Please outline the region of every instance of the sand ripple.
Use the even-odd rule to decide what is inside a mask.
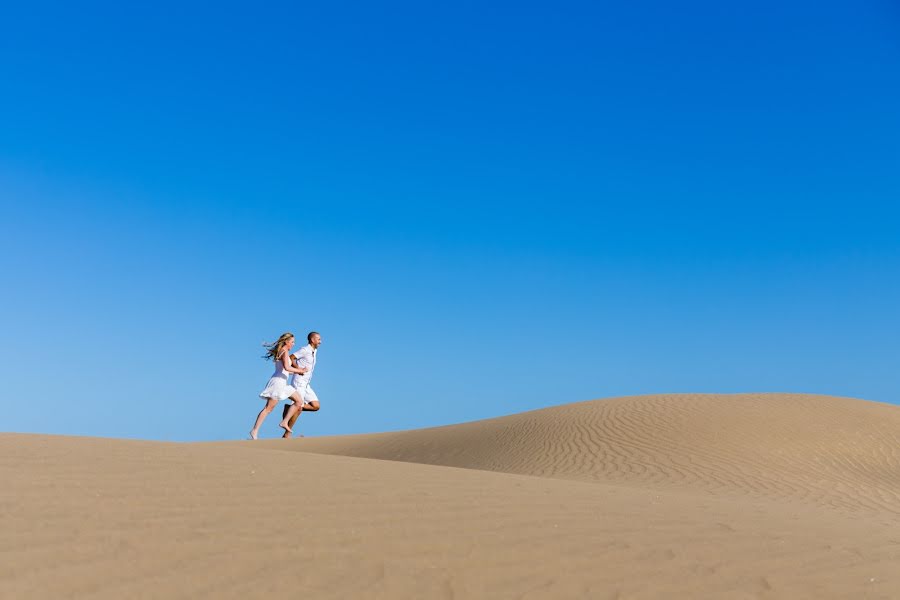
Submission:
[[[388,433],[301,440],[291,443],[291,449],[314,452],[559,478],[653,487],[676,487],[716,494],[799,501],[846,511],[886,511],[900,514],[900,407],[846,398],[796,394],[672,394],[589,401],[452,426]]]

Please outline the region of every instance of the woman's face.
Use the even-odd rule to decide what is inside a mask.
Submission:
[[[288,351],[290,351],[294,345],[295,339],[294,337],[288,337],[285,343],[285,347],[286,347]]]

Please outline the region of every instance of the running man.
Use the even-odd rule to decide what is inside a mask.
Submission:
[[[306,371],[302,374],[294,374],[291,385],[300,395],[303,401],[302,410],[294,415],[289,421],[283,437],[286,439],[292,437],[291,429],[301,413],[307,411],[314,412],[319,410],[320,406],[319,400],[310,384],[317,358],[317,350],[321,343],[321,335],[317,332],[310,332],[307,337],[308,344],[292,354],[295,368]],[[283,418],[287,418],[287,412],[291,406],[285,405],[283,412]]]

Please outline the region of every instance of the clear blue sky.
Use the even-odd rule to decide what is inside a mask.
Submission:
[[[825,393],[900,403],[900,8],[887,2],[572,2],[184,3],[6,3],[0,11],[0,400],[0,430],[176,440],[241,439],[252,425],[271,366],[261,359],[261,343],[287,331],[319,330],[324,339],[314,383],[324,409],[300,420],[306,435],[370,432],[455,423],[599,397],[650,393],[779,391]],[[270,417],[261,434],[276,436],[277,418]]]

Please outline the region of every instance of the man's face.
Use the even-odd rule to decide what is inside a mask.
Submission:
[[[318,348],[321,342],[321,336],[317,334],[311,337],[310,342],[313,348]]]

